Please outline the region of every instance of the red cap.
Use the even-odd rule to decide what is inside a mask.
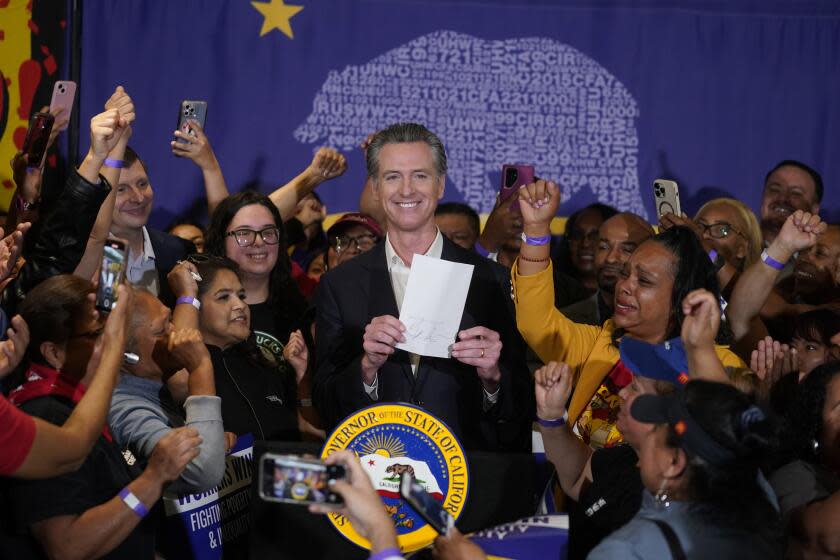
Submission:
[[[326,233],[329,238],[340,236],[346,229],[355,225],[359,225],[364,227],[371,233],[379,238],[383,238],[383,233],[381,228],[377,221],[369,215],[361,213],[346,213],[340,218],[328,229]]]

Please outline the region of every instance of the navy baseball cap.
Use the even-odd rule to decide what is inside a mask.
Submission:
[[[682,448],[700,457],[709,463],[718,466],[723,466],[733,463],[737,458],[736,453],[712,437],[692,416],[686,403],[684,391],[678,391],[671,394],[662,396],[646,394],[637,396],[632,403],[630,412],[633,418],[642,423],[655,424],[668,424],[678,437]]]
[[[689,381],[687,356],[681,339],[677,337],[660,344],[651,344],[625,335],[620,342],[620,355],[622,363],[635,375],[669,382],[679,387],[683,386]]]

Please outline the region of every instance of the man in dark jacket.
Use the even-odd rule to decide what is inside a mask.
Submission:
[[[446,157],[442,142],[422,125],[397,124],[377,133],[367,149],[368,172],[373,184],[374,197],[381,202],[387,219],[387,238],[376,247],[323,276],[319,288],[316,334],[316,371],[312,390],[316,407],[329,428],[350,413],[376,402],[399,401],[418,405],[444,421],[468,448],[490,450],[529,449],[533,391],[524,359],[524,345],[505,306],[511,295],[504,293],[487,260],[446,240],[435,225],[434,212],[445,185]],[[415,254],[474,265],[457,341],[451,347],[451,358],[423,357],[394,348],[403,339],[404,325],[397,319],[407,285],[412,259]]]

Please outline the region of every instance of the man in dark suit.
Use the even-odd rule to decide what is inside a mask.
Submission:
[[[524,360],[524,346],[505,303],[510,296],[501,287],[489,261],[450,242],[435,226],[434,212],[445,186],[446,157],[442,141],[420,124],[396,124],[378,132],[367,149],[367,165],[375,199],[381,204],[387,220],[387,238],[372,250],[325,274],[320,281],[317,309],[316,344],[316,370],[313,386],[314,401],[329,430],[348,414],[377,402],[406,402],[420,406],[447,423],[469,449],[503,450],[508,449],[527,450],[530,446],[530,422],[533,417],[533,388]],[[398,320],[414,254],[475,265],[457,340],[451,347],[451,359],[422,357],[394,348],[404,337],[405,326]]]
[[[128,242],[128,260],[126,268],[126,276],[133,285],[142,287],[158,297],[171,308],[175,303],[166,278],[176,263],[187,255],[196,251],[194,245],[190,242],[163,232],[147,228],[146,224],[151,213],[154,194],[144,163],[131,148],[127,146],[119,177],[110,232],[114,236],[124,239]]]

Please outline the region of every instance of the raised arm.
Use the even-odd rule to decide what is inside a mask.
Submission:
[[[546,455],[555,467],[561,487],[566,495],[577,501],[585,484],[592,482],[591,461],[593,450],[575,435],[565,421],[566,415],[566,404],[570,396],[573,383],[573,373],[567,364],[554,362],[550,362],[535,372],[535,388],[537,415]]]
[[[302,199],[319,185],[325,181],[338,177],[346,171],[347,167],[346,158],[341,154],[332,148],[322,147],[316,152],[310,165],[293,179],[270,194],[269,197],[278,209],[284,222],[294,216],[297,204]]]
[[[118,494],[105,503],[91,508],[78,515],[60,515],[35,523],[31,527],[32,533],[42,545],[50,558],[97,558],[105,555],[121,544],[138,525],[142,518],[125,504]],[[159,500],[166,485],[177,478],[186,465],[198,454],[199,437],[191,428],[182,428],[172,431],[159,441],[143,473],[126,487],[148,511]]]
[[[816,242],[817,236],[824,232],[827,226],[820,219],[818,215],[798,210],[787,218],[776,238],[766,250],[766,256],[746,269],[739,279],[734,289],[726,313],[735,339],[739,340],[749,333],[751,321],[758,316],[771,293],[783,265],[789,261],[795,253],[813,246]]]
[[[720,307],[713,294],[705,289],[691,291],[684,299],[682,304],[684,317],[681,332],[681,336],[687,355],[689,374],[692,379],[704,379],[720,383],[732,383],[716,352],[715,341],[720,324]]]
[[[116,162],[122,161],[132,132],[131,125],[136,117],[135,109],[132,100],[122,87],[118,86],[105,105],[105,111],[117,110],[119,117],[116,133],[117,139],[107,155],[110,165],[105,165],[100,169],[101,174],[110,185],[117,186],[119,181],[120,168]],[[111,190],[100,208],[81,260],[74,271],[75,275],[89,280],[96,272],[101,263],[104,246],[110,231],[114,208],[117,187]]]
[[[118,300],[106,322],[104,335],[97,345],[88,368],[95,368],[96,373],[86,392],[65,423],[59,427],[35,417],[36,436],[29,454],[13,476],[20,478],[46,478],[77,470],[84,461],[100,434],[105,423],[113,391],[117,381],[125,345],[127,317],[133,298],[132,291],[122,284],[118,289]],[[18,333],[22,330],[13,319],[12,325]],[[20,341],[13,337],[9,338],[16,346]]]
[[[198,122],[191,118],[188,122],[193,134],[186,133],[178,129],[172,134],[182,141],[175,140],[171,141],[172,153],[179,157],[184,157],[191,160],[200,168],[203,177],[208,205],[208,215],[211,217],[217,205],[229,195],[222,171],[211,145],[209,139]]]
[[[511,271],[516,311],[517,326],[526,342],[545,364],[550,361],[564,361],[575,371],[586,359],[601,329],[595,326],[575,324],[554,307],[554,283],[550,255],[550,223],[557,211],[560,201],[560,193],[556,183],[540,180],[520,189],[519,199],[526,239],[521,245],[520,254]]]

